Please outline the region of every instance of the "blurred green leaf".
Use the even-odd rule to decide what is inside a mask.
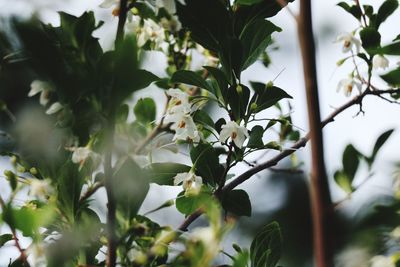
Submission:
[[[134,108],[134,113],[136,117],[136,119],[142,123],[146,124],[150,123],[154,123],[154,122],[156,118],[156,106],[155,101],[151,98],[142,98],[140,99],[139,99]]]
[[[172,83],[182,83],[191,85],[205,89],[213,93],[213,89],[206,81],[201,75],[195,72],[187,70],[178,70],[172,75],[171,80]]]
[[[275,267],[279,260],[281,255],[282,243],[282,237],[280,227],[277,222],[273,222],[261,228],[263,229],[258,233],[254,239],[251,244],[250,251],[251,267]]]
[[[203,125],[211,127],[213,130],[215,127],[215,125],[212,119],[205,111],[202,110],[198,110],[193,113],[193,120],[197,123],[203,124]]]
[[[389,16],[393,14],[396,9],[398,8],[399,4],[398,0],[387,0],[383,2],[379,9],[377,13],[376,24],[377,28],[379,27],[381,23],[385,21]]]
[[[11,234],[2,234],[4,235],[0,235],[0,248],[6,243],[9,241],[13,240],[13,235]]]
[[[377,155],[379,151],[389,138],[392,134],[394,131],[394,129],[389,129],[391,130],[386,131],[379,136],[374,145],[373,150],[371,156],[367,158],[367,163],[368,161],[369,166],[371,166],[375,160]]]
[[[176,199],[176,207],[178,211],[185,215],[189,215],[196,211],[197,209],[202,208],[206,208],[210,203],[214,201],[214,198],[210,192],[206,192],[202,191],[197,195],[191,195],[185,196],[185,192],[183,192],[179,193]]]
[[[354,190],[353,186],[351,184],[354,177],[352,178],[342,171],[336,171],[334,175],[334,179],[337,185],[347,193],[352,193]]]
[[[126,123],[129,113],[129,106],[126,104],[122,104],[118,109],[116,113],[116,121],[119,123]]]
[[[360,37],[362,42],[362,46],[368,51],[370,50],[377,49],[380,45],[381,40],[381,36],[380,34],[375,28],[371,27],[364,27],[360,32]]]
[[[381,78],[390,85],[395,86],[400,86],[400,67],[398,67],[398,68],[387,73],[383,75],[381,75]]]
[[[360,162],[360,158],[361,154],[360,153],[353,145],[349,144],[350,145],[347,145],[343,153],[342,161],[344,174],[345,173],[348,177],[350,185],[351,184],[354,178],[358,168]]]
[[[344,2],[339,2],[337,5],[344,9],[344,10],[352,15],[358,20],[360,20],[362,15],[362,12],[358,5],[349,5],[348,3]]]
[[[263,1],[264,0],[236,0],[235,3],[241,5],[251,5],[259,3]]]

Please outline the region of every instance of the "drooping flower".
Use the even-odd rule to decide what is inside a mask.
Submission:
[[[53,103],[46,111],[46,114],[51,115],[56,113],[62,110],[63,108],[63,106],[58,102]]]
[[[29,179],[30,184],[29,195],[42,201],[46,201],[50,195],[54,192],[54,190],[51,185],[51,181],[47,179],[45,180],[33,179]]]
[[[186,114],[191,112],[191,106],[189,102],[189,95],[186,93],[178,89],[170,89],[165,93],[172,98],[169,100],[168,113],[171,114],[178,113],[182,113]]]
[[[389,65],[389,60],[385,57],[381,55],[375,55],[373,58],[373,68],[376,69],[383,68],[381,69],[386,69]]]
[[[87,147],[70,147],[66,148],[66,149],[73,152],[72,155],[72,162],[80,165],[81,169],[85,163],[90,158],[93,162],[93,167],[96,168],[100,162],[101,161],[101,157],[96,153],[89,148]]]
[[[172,121],[171,129],[175,131],[175,134],[173,140],[191,141],[197,144],[200,140],[200,135],[196,125],[193,120],[193,118],[189,115],[191,114],[178,113],[174,113],[165,118],[165,122],[167,123],[171,123]]]
[[[104,0],[99,6],[99,7],[104,8],[109,8],[113,7],[112,13],[114,16],[118,16],[120,11],[119,2],[121,1],[117,0]]]
[[[345,53],[351,51],[353,47],[354,46],[356,50],[356,53],[358,53],[360,49],[361,45],[361,43],[357,38],[356,39],[352,33],[343,33],[337,36],[336,42],[343,42],[342,52]]]
[[[382,255],[378,255],[371,258],[371,267],[394,267],[396,266],[392,259],[389,257],[387,257]]]
[[[193,194],[197,194],[200,192],[203,181],[201,177],[196,175],[195,174],[194,172],[190,171],[188,172],[180,173],[175,176],[174,179],[174,185],[176,186],[182,184],[182,186],[186,193]]]
[[[155,47],[155,49],[161,48],[163,44],[165,41],[165,33],[164,28],[159,25],[154,21],[150,19],[145,19],[143,25],[143,27],[137,29],[138,38],[138,46],[143,46],[149,40],[154,43]]]
[[[337,92],[342,91],[343,91],[345,96],[348,97],[350,96],[354,87],[356,87],[360,92],[361,88],[361,84],[353,79],[353,78],[348,77],[350,78],[346,78],[339,81],[337,88]]]
[[[219,239],[216,231],[217,230],[212,227],[208,226],[210,227],[199,227],[194,229],[190,236],[190,240],[196,242],[201,242],[204,248],[205,249],[201,259],[202,263],[207,263],[213,260],[215,257],[220,251]]]
[[[222,126],[222,129],[220,133],[220,142],[224,142],[229,138],[232,140],[237,147],[242,148],[244,142],[249,136],[248,132],[246,128],[242,126],[239,126],[236,122],[232,121],[229,121],[228,123]]]
[[[28,94],[28,97],[31,97],[36,95],[40,93],[40,103],[43,107],[44,106],[48,103],[49,99],[49,96],[51,91],[54,90],[52,85],[48,82],[39,80],[34,80],[31,84],[30,86],[31,88]]]

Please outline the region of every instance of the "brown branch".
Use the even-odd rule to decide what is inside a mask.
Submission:
[[[314,37],[312,26],[312,21],[311,0],[300,0],[300,9],[297,26],[298,26],[298,34],[303,64],[303,70],[308,112],[308,119],[310,128],[311,148],[311,168],[310,191],[312,218],[313,226],[314,252],[315,262],[317,267],[333,267],[333,237],[332,233],[333,219],[333,210],[324,159],[323,135],[320,125],[320,111],[317,80],[317,72]]]

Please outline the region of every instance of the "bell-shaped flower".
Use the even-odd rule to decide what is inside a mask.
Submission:
[[[336,41],[337,42],[343,42],[342,51],[344,53],[351,51],[354,46],[358,54],[361,46],[361,42],[356,38],[354,36],[352,33],[343,33],[339,35],[338,34]]]
[[[57,113],[63,109],[63,106],[58,102],[53,103],[46,111],[46,114],[51,115]]]
[[[99,6],[99,7],[104,8],[109,8],[113,7],[112,13],[114,16],[118,16],[119,14],[119,9],[120,9],[119,5],[120,1],[118,0],[104,0]]]
[[[339,81],[337,88],[337,92],[342,91],[343,91],[345,96],[348,97],[350,96],[354,87],[355,87],[359,90],[357,91],[361,91],[361,84],[353,79],[353,78],[348,77],[350,78],[346,78]]]
[[[137,36],[138,46],[141,46],[140,47],[144,45],[149,40],[154,43],[155,47],[155,49],[161,48],[164,42],[165,44],[165,33],[164,28],[159,25],[154,21],[150,19],[145,19],[142,27],[137,30],[138,38]]]
[[[50,195],[54,192],[54,190],[51,185],[51,181],[47,179],[45,180],[33,179],[29,179],[30,187],[29,191],[29,195],[42,201],[46,201]]]
[[[189,115],[191,114],[178,113],[174,113],[176,114],[172,114],[165,118],[165,122],[168,123],[172,122],[173,123],[171,127],[171,129],[175,131],[175,135],[173,139],[174,141],[177,140],[188,141],[192,142],[197,143],[200,141],[200,135],[196,125],[193,120],[193,118]]]
[[[187,194],[197,194],[200,192],[203,181],[201,177],[196,175],[193,171],[188,171],[190,172],[178,173],[174,178],[174,184],[175,186],[183,184],[182,185],[183,188]]]
[[[242,148],[244,142],[249,136],[248,132],[246,128],[242,126],[239,126],[235,121],[230,121],[226,123],[228,124],[223,125],[220,134],[220,142],[224,142],[229,138],[231,139],[238,148]]]
[[[168,104],[168,114],[181,113],[182,113],[186,114],[191,112],[191,106],[189,102],[189,95],[186,93],[178,89],[170,89],[167,91],[167,95],[171,97],[171,98]]]
[[[96,168],[99,164],[101,160],[101,159],[100,155],[91,150],[89,147],[70,147],[66,148],[66,149],[73,152],[72,155],[72,162],[80,165],[80,170],[89,158],[90,159],[91,159],[93,163],[93,168]]]
[[[386,69],[389,65],[389,60],[385,57],[381,55],[375,55],[373,58],[373,68],[376,69],[383,68],[381,69]]]
[[[54,90],[52,85],[48,82],[39,80],[34,80],[31,84],[30,86],[31,88],[28,94],[28,97],[31,97],[36,95],[40,93],[40,103],[43,107],[44,106],[49,102],[49,98],[50,92]]]

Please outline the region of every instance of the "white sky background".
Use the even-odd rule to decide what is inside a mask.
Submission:
[[[330,124],[324,129],[326,160],[327,169],[330,175],[341,166],[341,155],[346,145],[350,142],[363,152],[370,153],[377,137],[386,130],[392,128],[398,128],[381,151],[374,168],[375,176],[359,190],[346,205],[350,212],[354,212],[358,202],[369,197],[373,194],[391,194],[389,178],[393,169],[393,163],[400,160],[398,152],[400,140],[400,132],[398,120],[400,113],[400,105],[391,104],[375,97],[367,97],[364,102],[365,115],[352,118],[358,111],[358,107],[354,107],[338,116],[335,122]],[[354,30],[358,22],[340,8],[335,6],[338,1],[313,1],[314,25],[314,30],[316,38],[321,111],[324,118],[348,99],[341,93],[336,93],[336,86],[340,79],[347,77],[353,67],[350,61],[337,69],[336,62],[345,56],[341,51],[341,44],[334,43],[337,34]],[[307,121],[300,54],[298,46],[295,22],[286,9],[276,17],[271,20],[282,28],[283,32],[274,35],[276,42],[281,48],[271,52],[272,64],[270,68],[266,69],[257,63],[244,72],[243,78],[244,82],[251,80],[266,82],[273,79],[283,70],[275,81],[276,85],[288,91],[294,98],[292,103],[295,108],[293,115],[294,124],[303,129],[308,129]],[[47,22],[58,23],[58,18],[55,10],[61,10],[75,15],[79,15],[86,10],[94,10],[97,18],[106,22],[102,29],[98,30],[96,34],[101,38],[101,44],[108,49],[112,44],[117,20],[110,15],[111,11],[98,8],[100,0],[74,0],[66,1],[44,0],[0,0],[0,18],[11,13],[28,17],[35,10],[41,10],[40,15]],[[143,212],[155,207],[169,197],[174,196],[181,190],[177,188],[170,192],[171,188],[151,191]],[[394,26],[400,21],[400,11],[396,15],[390,18],[382,27],[383,43],[388,42],[398,34],[399,28]],[[167,212],[157,214],[157,221],[176,224],[177,215],[172,208]],[[272,190],[268,194],[268,198],[275,201],[266,201],[272,209],[278,207],[282,192]],[[261,203],[253,197],[260,179],[254,179],[254,182],[248,182],[242,186],[248,188],[253,202]],[[0,266],[7,265],[12,248],[0,250]],[[6,184],[0,179],[0,194],[6,194]],[[344,196],[339,190],[333,190],[334,199],[340,199]],[[362,4],[380,5],[382,1],[369,1],[361,0]],[[299,154],[304,156],[307,166],[309,146]],[[395,67],[400,58],[392,57],[390,61],[390,67]],[[157,70],[149,69],[159,75],[163,75],[162,62]],[[155,92],[161,97],[162,93],[153,88],[150,92]],[[297,4],[290,4],[291,8],[296,12]],[[6,229],[0,229],[2,235]],[[359,177],[360,182],[365,175]],[[154,55],[153,59],[161,57]],[[376,79],[378,86],[380,81]]]

